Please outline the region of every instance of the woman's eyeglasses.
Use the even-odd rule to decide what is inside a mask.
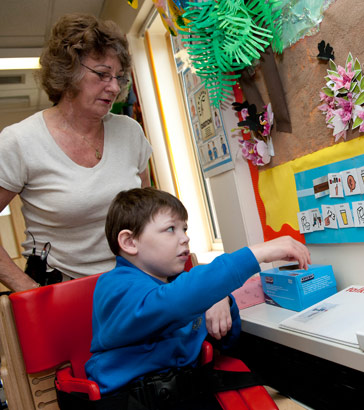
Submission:
[[[120,87],[121,87],[125,86],[128,82],[129,80],[123,76],[112,76],[111,73],[105,72],[100,72],[93,69],[87,66],[82,63],[80,63],[81,65],[89,70],[98,76],[101,81],[107,82],[111,82],[114,77],[117,81]]]

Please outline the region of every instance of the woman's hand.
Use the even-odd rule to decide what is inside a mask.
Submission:
[[[0,246],[0,282],[4,284],[8,288],[15,291],[21,291],[30,289],[40,286],[35,282],[27,275],[15,264],[2,246]],[[0,187],[0,211],[4,209],[18,193],[12,192]]]
[[[232,321],[230,311],[230,298],[226,297],[212,306],[211,308],[207,310],[205,314],[206,322],[206,327],[209,334],[216,339],[219,340],[228,333],[232,325]]]
[[[249,247],[259,263],[266,262],[271,262],[280,260],[291,261],[297,261],[301,269],[308,269],[308,264],[311,264],[311,259],[310,254],[306,246],[289,236],[285,236],[276,239],[255,245]]]
[[[11,259],[5,250],[1,245],[0,248],[0,282],[4,284],[7,288],[16,292],[22,291],[39,287],[39,284],[34,281],[17,266]]]

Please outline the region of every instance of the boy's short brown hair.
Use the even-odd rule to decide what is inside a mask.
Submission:
[[[115,255],[119,255],[119,251],[118,236],[119,232],[125,229],[132,231],[133,237],[138,238],[143,231],[147,223],[153,219],[159,212],[166,210],[171,212],[183,221],[188,221],[188,214],[186,209],[180,200],[167,192],[148,187],[146,188],[137,188],[125,191],[121,191],[114,199],[110,205],[106,219],[105,232],[111,250]]]

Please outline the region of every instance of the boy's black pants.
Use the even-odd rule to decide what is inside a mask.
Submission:
[[[80,396],[57,391],[59,405],[61,409],[74,410],[152,410],[148,407],[147,407],[129,395],[125,393],[124,396],[118,395],[114,398],[110,397],[105,400],[92,402],[87,399]],[[216,399],[213,395],[197,397],[181,402],[174,406],[169,406],[168,410],[221,410],[221,407]],[[167,410],[164,408],[160,408],[160,410]]]

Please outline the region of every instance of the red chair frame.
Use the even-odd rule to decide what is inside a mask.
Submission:
[[[60,390],[67,392],[78,392],[87,393],[90,400],[99,400],[100,392],[97,384],[87,379],[85,374],[84,365],[91,355],[89,350],[92,336],[92,301],[94,289],[99,275],[95,275],[84,278],[61,283],[23,292],[16,293],[9,295],[25,367],[25,371],[28,375],[36,374],[56,368],[56,387]],[[277,406],[262,385],[235,391],[221,392],[216,395],[223,409],[236,410],[278,410]],[[223,370],[238,371],[250,371],[240,360],[217,355],[215,359],[215,367]],[[205,343],[201,355],[203,363],[209,362],[213,357],[212,345]],[[58,407],[46,407],[50,409]]]

